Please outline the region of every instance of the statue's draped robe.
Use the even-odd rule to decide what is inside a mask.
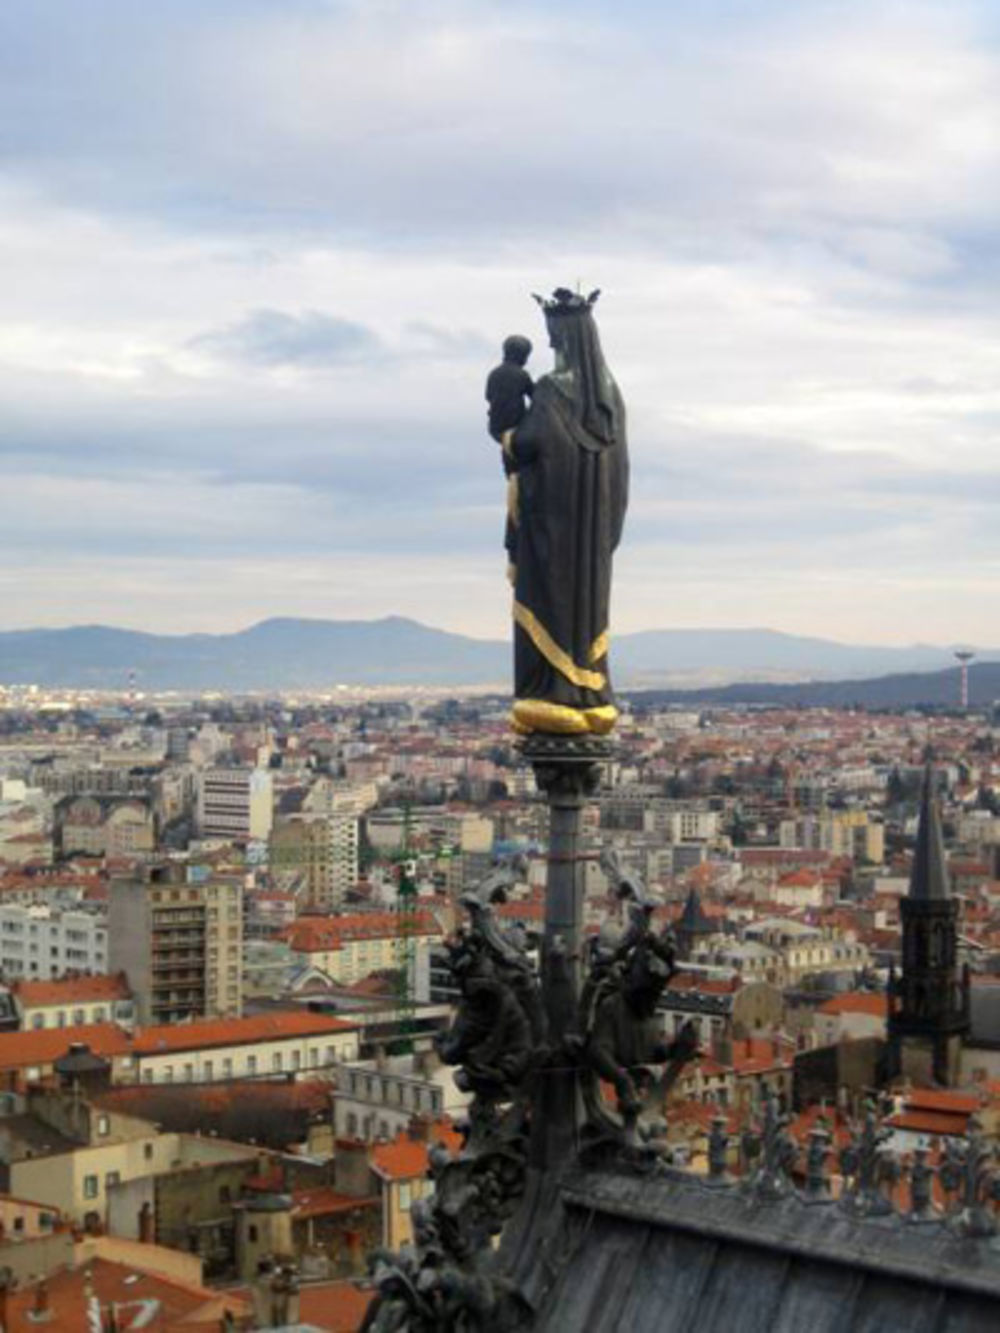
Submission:
[[[585,327],[573,331],[591,359],[572,375],[551,374],[537,382],[531,409],[505,445],[516,473],[514,562],[515,694],[518,700],[537,700],[584,710],[606,706],[613,701],[607,666],[609,601],[613,553],[620,540],[627,500],[628,462],[623,402],[616,386],[604,367],[589,315]],[[602,437],[587,428],[587,394],[593,402],[598,394],[603,415]]]

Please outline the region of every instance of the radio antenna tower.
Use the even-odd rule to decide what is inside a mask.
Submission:
[[[956,650],[954,655],[960,666],[960,706],[964,709],[969,709],[969,663],[975,658],[975,652],[970,650]]]

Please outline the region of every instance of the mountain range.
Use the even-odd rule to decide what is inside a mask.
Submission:
[[[102,626],[0,631],[0,684],[37,684],[44,687],[127,689],[132,672],[139,690],[224,690],[229,692],[327,688],[337,685],[507,686],[512,651],[506,641],[473,639],[396,616],[368,621],[273,618],[231,634],[162,635]],[[920,644],[904,647],[852,645],[760,629],[665,629],[620,635],[613,642],[613,670],[621,688],[663,690],[730,697],[734,682],[750,682],[765,692],[801,688],[800,682],[840,681],[912,673],[937,672],[949,683],[939,687],[954,700],[956,675],[952,648]],[[970,678],[975,683],[987,663],[973,665]],[[1000,652],[981,650],[980,657],[1000,657]]]

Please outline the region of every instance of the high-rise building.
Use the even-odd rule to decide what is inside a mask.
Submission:
[[[141,1023],[164,1023],[193,1018],[240,1014],[242,1002],[243,882],[239,876],[215,876],[193,883],[181,864],[148,867],[142,877],[112,881],[110,900],[109,943],[111,969],[128,973]]]
[[[270,862],[272,872],[283,880],[300,880],[308,901],[328,909],[340,908],[345,902],[348,892],[357,882],[359,870],[359,825],[357,817],[352,812],[339,812],[326,815],[293,815],[279,821],[271,833]]]
[[[273,824],[273,795],[271,772],[264,768],[207,768],[201,775],[198,799],[198,828],[202,837],[216,837],[234,841],[267,841]]]

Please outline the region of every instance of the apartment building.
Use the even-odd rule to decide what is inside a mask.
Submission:
[[[273,820],[273,788],[271,772],[259,768],[217,767],[204,770],[200,778],[197,808],[198,827],[202,837],[242,842],[267,840],[271,832]]]
[[[298,1010],[273,1012],[246,1017],[146,1028],[137,1032],[131,1044],[136,1079],[144,1083],[198,1083],[247,1078],[278,1077],[329,1071],[342,1062],[358,1059],[359,1033],[358,1025],[328,1016]]]
[[[779,827],[779,844],[783,849],[799,848],[828,852],[834,856],[847,856],[859,863],[881,864],[884,860],[885,844],[883,823],[871,818],[866,811],[849,810],[782,821]]]
[[[401,968],[412,946],[418,973],[425,971],[431,944],[440,939],[443,932],[430,911],[420,910],[408,917],[392,912],[376,912],[334,916],[302,916],[284,933],[284,937],[303,962],[324,972],[333,982],[351,984],[376,972]]]
[[[121,973],[113,975],[90,975],[68,976],[50,981],[18,980],[12,984],[11,991],[22,1031],[37,1031],[106,1023],[129,1025],[135,1021],[134,1001],[126,977]]]
[[[104,973],[108,971],[108,926],[103,913],[81,909],[63,911],[44,905],[3,904],[0,908],[0,974],[8,981],[21,978],[49,980],[69,972],[87,972]]]
[[[155,824],[152,810],[148,804],[137,799],[117,800],[92,796],[69,797],[60,802],[56,815],[60,844],[63,855],[85,854],[116,859],[151,853],[155,846]]]
[[[310,904],[327,909],[336,909],[342,906],[349,891],[357,883],[359,867],[359,821],[354,813],[341,811],[329,814],[293,815],[279,821],[271,832],[270,865],[272,872],[282,881],[290,877],[302,883],[305,897]]]
[[[139,1019],[141,1023],[166,1023],[195,1018],[240,1014],[242,1006],[243,890],[242,876],[211,876],[203,882],[191,882],[181,864],[148,867],[137,877],[112,881],[110,901],[111,970],[126,972],[133,990]]]

